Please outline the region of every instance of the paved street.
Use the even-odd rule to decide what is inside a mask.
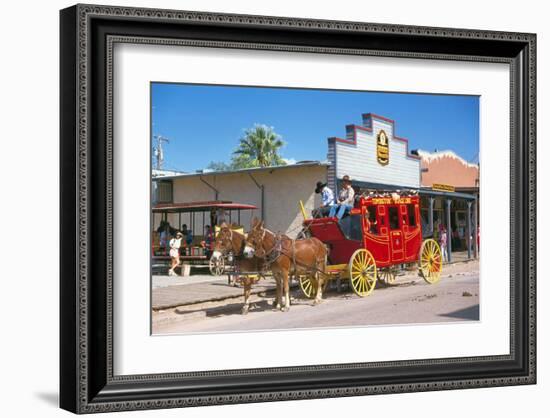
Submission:
[[[264,288],[251,297],[252,307],[248,315],[244,316],[239,312],[242,306],[242,288],[228,286],[219,281],[219,289],[223,288],[232,289],[235,296],[225,298],[153,311],[153,334],[264,330],[269,329],[284,329],[394,324],[425,323],[479,320],[479,284],[478,261],[467,262],[445,266],[440,283],[433,285],[428,284],[413,271],[398,277],[394,285],[386,286],[380,283],[370,296],[363,298],[356,296],[352,291],[345,288],[339,293],[334,289],[327,290],[322,305],[313,306],[311,300],[304,299],[298,287],[293,290],[291,310],[285,313],[272,310],[273,291]],[[184,292],[185,285],[171,287]],[[264,280],[272,287],[272,279]],[[193,285],[187,285],[191,289]]]

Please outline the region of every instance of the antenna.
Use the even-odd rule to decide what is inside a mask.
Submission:
[[[164,137],[160,135],[155,135],[154,134],[153,139],[157,141],[157,143],[155,147],[153,152],[156,164],[156,168],[157,170],[161,170],[164,162],[164,154],[162,146],[163,141],[164,142],[169,143],[170,141],[169,139]]]

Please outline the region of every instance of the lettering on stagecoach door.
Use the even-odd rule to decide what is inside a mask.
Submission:
[[[377,160],[379,164],[383,165],[387,165],[389,161],[389,146],[388,139],[387,135],[384,130],[380,130],[377,136]]]

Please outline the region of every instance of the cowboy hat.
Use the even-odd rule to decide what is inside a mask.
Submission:
[[[352,181],[348,175],[344,175],[342,179],[343,182],[346,182],[351,184],[352,182]]]
[[[315,194],[316,193],[320,193],[323,188],[328,184],[320,181],[319,180],[316,184]]]

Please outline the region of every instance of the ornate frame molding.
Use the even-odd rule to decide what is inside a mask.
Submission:
[[[62,254],[61,301],[62,305],[61,336],[62,346],[61,391],[61,406],[74,412],[85,413],[314,398],[526,384],[536,383],[535,295],[536,155],[536,36],[532,34],[319,20],[87,5],[78,5],[62,11],[62,35],[73,34],[70,39],[62,40],[62,79],[68,84],[62,85],[62,159],[74,157],[74,165],[62,167]],[[290,52],[302,52],[509,63],[511,70],[511,184],[520,192],[511,194],[511,300],[512,324],[521,315],[526,315],[523,329],[511,328],[511,355],[501,356],[308,366],[273,369],[249,369],[217,372],[179,373],[114,377],[112,343],[113,276],[112,261],[112,192],[113,46],[120,42],[224,48],[257,49]],[[98,94],[93,85],[93,21],[104,18],[114,22],[121,21],[187,24],[211,27],[252,28],[279,28],[310,32],[336,33],[345,37],[350,34],[379,35],[395,38],[404,35],[444,42],[451,39],[470,45],[478,41],[497,41],[509,46],[517,45],[520,51],[516,56],[386,50],[242,41],[238,42],[201,39],[180,39],[128,34],[107,35],[105,42],[105,127],[104,196],[106,249],[105,266],[106,283],[104,304],[106,308],[104,360],[104,388],[92,374],[90,365],[98,361],[91,336],[95,322],[90,319],[97,308],[90,304],[90,295],[99,290],[91,288],[92,243],[96,238],[92,232],[92,216],[98,215],[92,197],[96,163],[91,143],[94,134],[91,101]],[[504,377],[432,379],[428,382],[394,383],[326,387],[297,390],[271,390],[223,394],[195,394],[183,397],[174,389],[152,395],[145,391],[139,395],[140,384],[177,384],[181,379],[285,374],[293,372],[338,371],[470,364],[519,360],[525,362],[522,373]],[[63,218],[63,210],[75,213],[72,221]],[[120,395],[137,389],[138,395]],[[516,259],[517,248],[525,257]],[[523,294],[525,306],[517,301]],[[69,321],[64,315],[73,316]]]

